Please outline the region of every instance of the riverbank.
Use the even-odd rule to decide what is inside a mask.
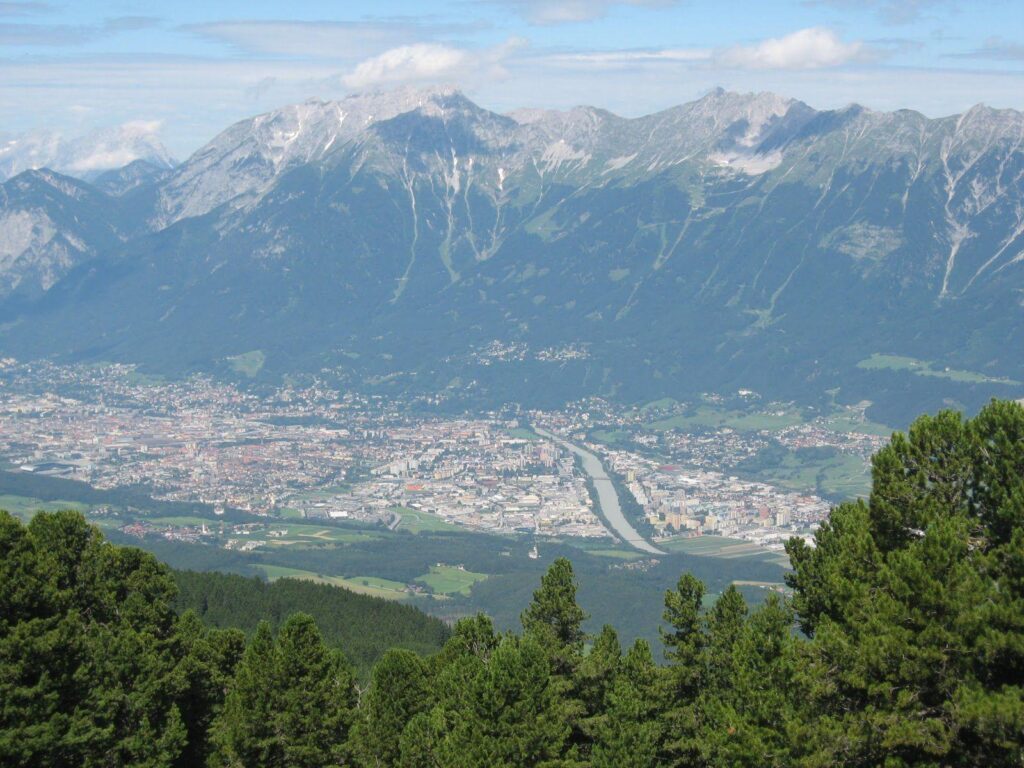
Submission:
[[[641,551],[653,554],[666,554],[663,550],[659,549],[639,534],[622,513],[617,490],[598,457],[590,451],[567,441],[543,428],[533,425],[533,430],[541,436],[555,441],[581,458],[584,470],[591,479],[597,492],[597,501],[603,516],[618,537],[631,546]]]

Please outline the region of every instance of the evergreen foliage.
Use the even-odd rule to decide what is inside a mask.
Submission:
[[[269,583],[258,578],[212,572],[174,571],[173,576],[178,588],[173,604],[180,613],[191,609],[209,626],[241,629],[250,635],[262,619],[269,620],[272,629],[282,626],[289,616],[297,612],[307,613],[313,617],[328,645],[343,648],[346,657],[362,678],[368,677],[373,663],[389,648],[400,647],[425,655],[438,651],[449,637],[449,629],[444,623],[413,607],[331,586],[298,579],[281,579]]]
[[[907,435],[899,434],[873,458],[873,488],[868,502],[841,504],[817,534],[817,548],[791,541],[788,550],[795,569],[790,579],[800,625],[813,639],[803,646],[798,676],[815,724],[801,743],[812,760],[858,765],[997,765],[1020,764],[1024,732],[1024,408],[1012,402],[992,402],[970,421],[951,411],[918,418]]]
[[[269,768],[315,768],[319,766],[340,765],[346,763],[348,731],[356,701],[354,679],[339,651],[327,649],[313,619],[305,614],[294,614],[283,626],[275,639],[267,622],[261,622],[240,663],[234,680],[230,686],[221,715],[214,725],[216,748],[212,764],[227,766],[265,766]]]
[[[359,718],[355,726],[353,737],[355,751],[362,763],[368,765],[393,766],[397,764],[401,754],[401,736],[407,723],[428,707],[430,698],[425,664],[416,654],[402,649],[394,649],[387,652],[374,667],[372,682],[360,705]]]
[[[248,641],[240,629],[209,629],[192,610],[176,615],[173,575],[147,554],[110,545],[76,513],[39,514],[28,526],[0,513],[0,764],[16,766],[347,766],[413,768],[717,766],[1020,766],[1024,752],[1024,406],[994,402],[969,421],[949,411],[922,418],[874,457],[871,498],[838,506],[810,546],[798,539],[789,542],[791,597],[774,594],[752,611],[736,588],[727,589],[706,609],[704,584],[687,573],[665,597],[664,666],[641,639],[624,653],[613,627],[587,637],[572,565],[562,558],[554,562],[522,615],[523,634],[498,635],[485,615],[462,619],[439,650],[428,655],[393,647],[375,663],[368,687],[359,693],[348,664],[306,613],[257,624]],[[202,580],[185,574],[192,602],[200,602]],[[255,599],[239,610],[259,611],[267,603]],[[238,578],[240,596],[255,588]]]
[[[145,764],[155,766],[182,765],[188,732],[199,730],[209,708],[187,706],[192,698],[182,667],[189,655],[170,602],[175,587],[168,570],[142,551],[113,547],[76,512],[39,513],[27,527],[5,512],[0,517],[0,764],[61,766]],[[193,626],[182,629],[200,636],[204,633]]]

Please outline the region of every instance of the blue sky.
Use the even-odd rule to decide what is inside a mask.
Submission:
[[[416,84],[455,84],[481,105],[501,111],[523,106],[564,107],[589,103],[632,117],[693,99],[715,86],[741,91],[771,90],[825,109],[858,102],[875,109],[915,108],[933,117],[957,113],[978,102],[1024,110],[1024,0],[809,0],[745,2],[694,0],[365,0],[266,2],[260,0],[159,3],[126,0],[0,1],[0,133],[12,134],[47,129],[69,136],[134,120],[151,124],[176,155],[184,157],[234,120],[306,98],[339,98],[350,92]]]

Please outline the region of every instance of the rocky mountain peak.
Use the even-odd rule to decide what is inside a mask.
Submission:
[[[975,105],[961,115],[956,118],[956,134],[972,134],[986,136],[1012,137],[1019,140],[1024,134],[1024,112],[1012,109],[997,109],[981,103]]]
[[[321,161],[373,126],[415,110],[429,116],[442,117],[483,111],[453,87],[408,88],[394,90],[356,93],[335,101],[310,100],[286,106],[236,123],[199,150],[171,176],[161,193],[160,207],[153,225],[163,226],[184,217],[200,215],[231,201],[241,204],[264,191],[280,174],[300,165]]]

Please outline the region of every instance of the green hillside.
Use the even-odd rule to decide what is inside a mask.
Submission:
[[[270,583],[257,578],[211,572],[174,571],[173,577],[178,589],[173,605],[178,612],[194,611],[208,627],[237,628],[251,634],[262,620],[268,621],[275,630],[293,613],[302,612],[311,615],[316,621],[328,646],[344,648],[347,659],[362,673],[366,673],[383,652],[390,648],[405,648],[424,655],[438,651],[450,634],[446,625],[415,608],[329,585],[293,578],[282,578]]]

